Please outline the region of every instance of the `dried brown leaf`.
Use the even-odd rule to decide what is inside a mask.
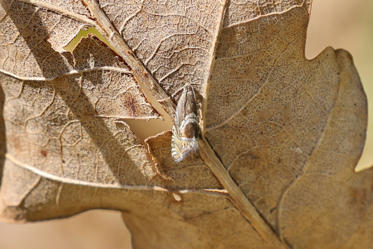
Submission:
[[[346,51],[327,48],[316,58],[308,61],[304,55],[306,31],[310,13],[311,1],[214,1],[206,0],[184,1],[94,1],[58,1],[24,0],[11,2],[1,1],[0,15],[1,151],[3,155],[0,210],[2,219],[21,221],[35,221],[66,217],[94,208],[119,209],[132,234],[134,248],[336,248],[369,248],[372,242],[373,223],[371,219],[373,171],[353,172],[363,148],[367,121],[366,99],[351,57]],[[142,141],[130,120],[150,120],[162,117],[169,122],[181,89],[186,84],[192,84],[202,97],[201,126],[203,137],[200,142],[201,158],[175,163],[170,154],[171,133],[166,131]],[[88,26],[95,26],[109,42],[114,52],[104,43],[92,36],[82,40],[71,54],[62,49],[81,29]]]

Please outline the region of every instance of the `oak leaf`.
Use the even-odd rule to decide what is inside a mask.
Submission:
[[[311,8],[311,0],[271,1],[228,1],[204,0],[182,1],[45,1],[33,0],[7,1],[0,1],[0,104],[1,172],[0,213],[2,219],[25,222],[67,217],[91,209],[103,208],[121,211],[125,222],[132,234],[133,248],[140,248],[370,248],[372,238],[373,174],[370,169],[356,174],[354,169],[363,149],[367,122],[367,108],[366,97],[351,57],[346,51],[328,48],[311,61],[304,56],[307,26]],[[176,104],[184,84],[191,84],[199,95],[201,137],[199,142],[201,157],[177,163],[171,158],[171,126]],[[95,26],[104,38],[91,35],[80,40],[70,52],[63,49],[79,32]],[[160,134],[151,126],[157,123],[165,127]],[[142,125],[150,129],[143,135],[138,129]]]

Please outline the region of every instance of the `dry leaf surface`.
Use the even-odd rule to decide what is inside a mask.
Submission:
[[[370,170],[355,174],[354,169],[363,148],[367,121],[366,98],[351,57],[346,51],[327,48],[316,58],[308,61],[304,55],[306,32],[311,6],[311,1],[215,1],[205,0],[183,1],[83,1],[47,1],[39,0],[7,1],[0,1],[0,31],[1,135],[2,168],[0,210],[2,219],[18,221],[34,221],[66,217],[94,208],[119,209],[132,234],[134,248],[360,248],[369,248],[372,242],[373,220],[369,218],[372,211],[373,174]],[[141,140],[131,121],[145,122],[162,118],[169,120],[184,84],[192,84],[201,96],[201,129],[208,154],[203,151],[202,158],[175,163],[170,154],[170,130]],[[93,36],[83,39],[72,52],[65,52],[63,48],[79,31],[93,25],[106,37],[111,47]],[[210,167],[221,164],[220,172]],[[246,199],[235,198],[237,192]]]

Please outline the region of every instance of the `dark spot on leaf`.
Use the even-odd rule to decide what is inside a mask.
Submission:
[[[47,151],[43,150],[40,151],[40,152],[43,157],[47,157]]]
[[[126,52],[131,56],[134,56],[133,52],[129,50],[129,51]]]
[[[137,102],[135,97],[131,95],[126,95],[124,98],[124,105],[126,109],[130,111],[132,116],[136,116],[137,114],[138,109],[137,106]]]

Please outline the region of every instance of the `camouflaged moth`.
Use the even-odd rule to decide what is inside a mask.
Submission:
[[[173,158],[176,162],[180,162],[189,157],[196,157],[199,155],[198,144],[198,137],[200,133],[199,128],[197,112],[196,96],[194,90],[192,86],[188,84],[184,86],[183,91],[181,95],[177,104],[174,120],[174,124],[172,128],[172,133],[171,153]]]

